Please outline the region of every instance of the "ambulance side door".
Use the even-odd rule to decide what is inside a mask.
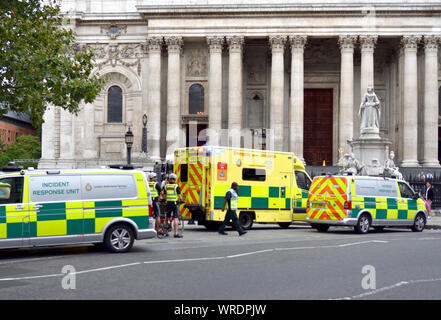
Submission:
[[[295,198],[293,202],[293,214],[306,214],[306,203],[311,182],[311,181],[307,174],[303,171],[295,170],[296,186],[294,186],[294,194]]]

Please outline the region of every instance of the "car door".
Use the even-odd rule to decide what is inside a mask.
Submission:
[[[32,234],[33,229],[29,217],[29,204],[27,200],[23,201],[23,198],[25,186],[25,176],[16,176],[14,177],[8,177],[0,179],[1,184],[9,185],[10,187],[9,196],[2,191],[2,199],[0,199],[0,248],[21,247],[29,244],[29,238]]]
[[[409,186],[404,182],[398,181],[398,184],[401,197],[397,200],[398,204],[398,221],[402,221],[406,225],[409,220],[413,221],[417,208],[417,200],[413,198],[415,193],[410,186]]]
[[[303,171],[295,170],[296,185],[294,188],[294,193],[295,198],[293,201],[293,220],[302,220],[306,218],[306,203],[308,198],[308,194],[311,183],[309,176]]]

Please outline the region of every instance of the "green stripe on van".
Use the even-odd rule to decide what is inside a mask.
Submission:
[[[123,214],[122,209],[122,201],[99,201],[95,202],[95,218],[114,217],[122,217]]]
[[[6,207],[4,206],[0,206],[0,223],[6,223]]]
[[[37,221],[45,221],[62,220],[66,220],[66,211],[65,202],[60,202],[58,203],[48,203],[42,204],[42,206],[37,213]]]

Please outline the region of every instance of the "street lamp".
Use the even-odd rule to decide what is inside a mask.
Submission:
[[[125,136],[125,141],[127,148],[127,164],[131,165],[131,149],[133,145],[134,137],[133,133],[131,131],[129,126],[127,133],[126,131]]]
[[[143,127],[142,132],[142,140],[141,151],[147,153],[147,127],[146,129],[147,121],[147,116],[145,113],[142,118]]]

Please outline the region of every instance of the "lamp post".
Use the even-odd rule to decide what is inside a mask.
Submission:
[[[147,116],[145,113],[142,118],[143,127],[142,132],[142,143],[141,148],[142,152],[143,152],[147,153],[147,127],[146,129],[147,121]]]
[[[134,137],[133,133],[131,131],[129,126],[127,133],[126,131],[125,136],[125,141],[127,148],[127,164],[131,165],[131,149],[133,145]]]

